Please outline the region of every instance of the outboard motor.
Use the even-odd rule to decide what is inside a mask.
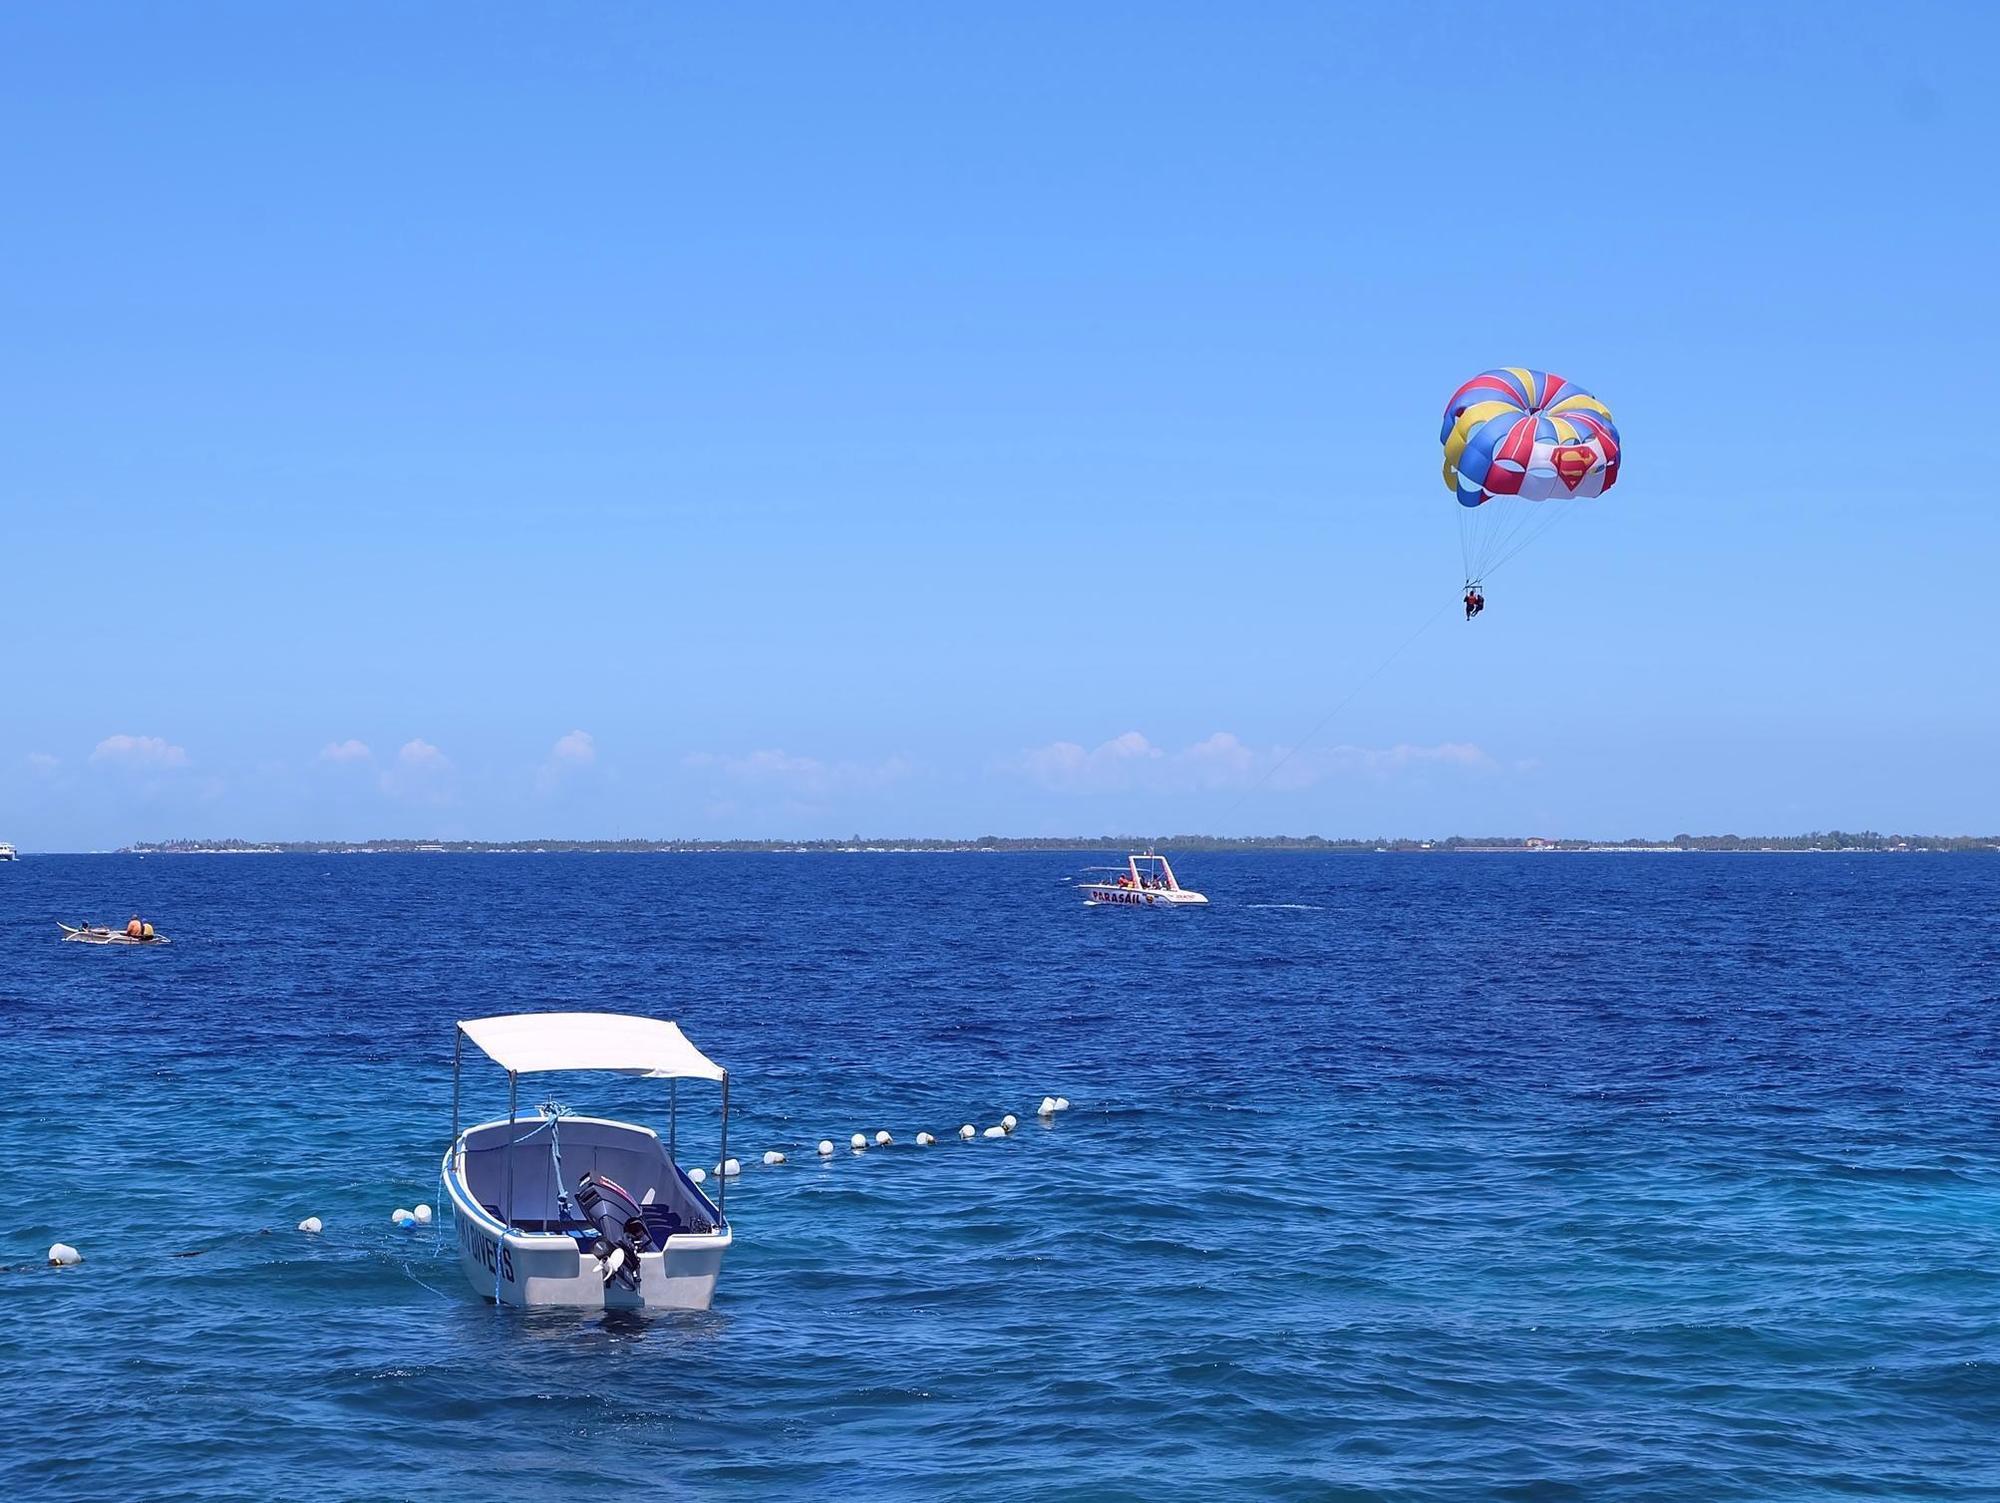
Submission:
[[[640,1281],[639,1254],[652,1249],[652,1239],[644,1221],[641,1206],[633,1196],[609,1178],[589,1172],[577,1182],[576,1197],[579,1208],[601,1235],[590,1251],[603,1261],[605,1283],[617,1280],[624,1288],[637,1292]]]

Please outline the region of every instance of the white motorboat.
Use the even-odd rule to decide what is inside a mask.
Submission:
[[[1209,900],[1202,894],[1180,886],[1167,858],[1154,852],[1131,854],[1124,866],[1089,868],[1086,878],[1077,885],[1087,904],[1138,907],[1206,906]]]
[[[713,1202],[676,1162],[678,1081],[711,1080],[721,1085],[722,1129],[718,1164],[727,1164],[728,1073],[696,1049],[674,1022],[619,1014],[574,1012],[509,1015],[459,1022],[454,1050],[453,1137],[441,1167],[445,1199],[452,1212],[463,1271],[475,1291],[502,1304],[524,1307],[707,1309],[732,1235],[723,1211],[726,1177],[718,1174]],[[605,1072],[670,1081],[667,1141],[649,1127],[572,1113],[552,1102],[522,1117],[516,1108],[520,1075],[548,1071]],[[467,1038],[508,1073],[508,1116],[459,1130],[459,1066]]]
[[[0,842],[0,861],[14,861],[18,859],[15,847],[8,843]]]

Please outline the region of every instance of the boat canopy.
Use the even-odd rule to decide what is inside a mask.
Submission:
[[[503,1015],[459,1022],[458,1026],[465,1036],[510,1074],[556,1071],[598,1071],[652,1078],[691,1078],[722,1082],[726,1072],[697,1049],[674,1022],[640,1016],[587,1012]]]

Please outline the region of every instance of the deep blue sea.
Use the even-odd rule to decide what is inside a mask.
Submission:
[[[2000,1498],[2000,864],[1979,856],[1187,855],[1178,868],[1215,906],[1188,914],[1084,908],[1063,881],[1087,856],[26,857],[0,880],[0,1498],[519,1497],[1685,1499]],[[440,1229],[395,1230],[390,1209],[430,1201],[449,1128],[453,1019],[561,1006],[670,1015],[732,1072],[733,1248],[710,1313],[608,1316],[500,1311],[470,1292]],[[567,1077],[555,1089],[568,1104],[664,1123],[661,1084]],[[153,952],[58,944],[57,919],[121,921],[138,909],[176,942]],[[683,1160],[713,1163],[714,1092],[681,1087]],[[505,1076],[469,1057],[467,1116],[505,1113]],[[1009,1140],[912,1145],[1010,1110],[1025,1120]],[[882,1127],[897,1145],[818,1162],[812,1143]],[[80,1268],[40,1266],[57,1238],[85,1251]],[[1075,1103],[1045,1128],[1032,1115],[1045,1092]]]

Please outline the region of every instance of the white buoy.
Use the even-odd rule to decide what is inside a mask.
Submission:
[[[433,1210],[428,1204],[420,1204],[413,1208],[413,1217],[417,1225],[430,1225],[433,1220]]]
[[[765,1166],[771,1166],[780,1165],[786,1162],[786,1155],[782,1152],[774,1151],[766,1151],[763,1155],[762,1161]]]
[[[700,1167],[696,1167],[689,1171],[688,1179],[697,1184],[704,1183],[708,1177],[707,1171]]]
[[[1018,1118],[1010,1113],[1003,1117],[1001,1125],[1010,1134],[1018,1125]]]
[[[727,1159],[719,1166],[721,1174],[725,1177],[738,1177],[741,1173],[741,1162],[736,1158],[732,1157]]]
[[[320,1217],[312,1216],[300,1222],[297,1228],[300,1232],[311,1234],[319,1234],[323,1229],[323,1223]]]
[[[977,1129],[970,1123],[961,1126],[958,1136],[966,1141],[977,1137]]]
[[[1059,1110],[1056,1098],[1046,1095],[1041,1101],[1037,1109],[1037,1115],[1043,1117],[1051,1116]]]
[[[831,1156],[835,1150],[835,1146],[832,1140],[820,1140],[817,1146],[818,1154],[823,1157]]]
[[[50,1266],[72,1266],[84,1260],[79,1250],[70,1245],[58,1242],[50,1247],[48,1254],[48,1262]]]
[[[863,1151],[867,1146],[867,1141],[864,1134],[857,1132],[852,1135],[850,1141],[851,1148],[856,1151]]]
[[[399,1207],[392,1211],[391,1220],[396,1227],[407,1229],[413,1227],[416,1223],[414,1212],[409,1209]]]
[[[875,1135],[875,1142],[877,1146],[887,1146],[893,1143],[892,1135],[887,1130],[880,1130]]]
[[[935,1143],[934,1135],[928,1132],[919,1132],[916,1136],[915,1141],[918,1146],[929,1146]]]
[[[1055,1110],[1059,1112],[1069,1110],[1071,1105],[1070,1101],[1065,1097],[1057,1097],[1055,1100]]]
[[[989,1139],[1003,1138],[1008,1134],[1003,1126],[994,1125],[985,1129],[983,1136]]]

